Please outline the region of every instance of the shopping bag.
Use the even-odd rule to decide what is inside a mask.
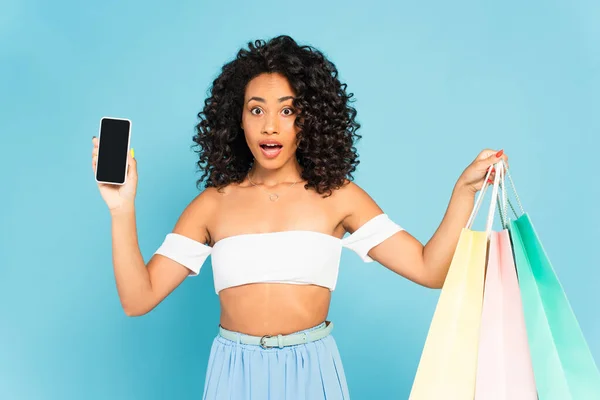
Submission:
[[[491,231],[500,176],[496,174],[487,222],[485,231],[474,231],[471,226],[480,206],[487,188],[487,182],[479,193],[472,213],[466,226],[461,232],[456,249],[437,303],[415,376],[409,400],[470,400],[474,398],[478,344],[482,307],[484,275],[488,237]]]
[[[507,174],[519,204],[520,214],[517,219],[510,221],[509,229],[519,281],[528,338],[538,395],[540,400],[590,400],[600,399],[600,372],[592,356],[575,315],[535,229],[528,213],[524,212],[509,173]]]
[[[500,177],[500,188],[501,198],[497,199],[500,206],[499,212],[503,229],[498,232],[491,231],[489,246],[487,266],[485,278],[478,356],[475,396],[475,400],[536,400],[537,395],[524,318],[519,287],[509,234],[506,228],[507,212],[507,199],[504,187],[504,165],[500,164],[496,172]]]
[[[600,399],[600,373],[591,353],[569,302],[535,230],[529,215],[526,213],[510,223],[510,229],[519,279],[529,342],[539,399],[544,400],[575,400]]]

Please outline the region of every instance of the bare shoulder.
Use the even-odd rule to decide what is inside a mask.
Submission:
[[[205,189],[194,198],[190,202],[185,208],[181,214],[172,232],[186,236],[202,243],[210,243],[210,235],[207,226],[209,225],[211,216],[215,214],[221,194],[215,187],[210,187]]]
[[[343,219],[341,222],[347,232],[352,233],[369,220],[377,215],[383,213],[383,211],[372,197],[361,187],[353,181],[346,180],[343,186],[335,191],[335,197],[336,207],[342,211]]]

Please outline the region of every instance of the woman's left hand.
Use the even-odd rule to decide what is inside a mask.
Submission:
[[[462,173],[457,182],[457,186],[463,188],[467,189],[475,193],[480,190],[482,187],[489,168],[501,160],[503,160],[508,168],[508,157],[502,150],[498,151],[489,149],[482,150],[477,157]],[[493,170],[489,178],[492,184],[495,174],[495,170]]]

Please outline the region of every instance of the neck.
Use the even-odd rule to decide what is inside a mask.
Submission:
[[[291,184],[302,179],[301,174],[302,169],[296,159],[294,157],[291,161],[276,169],[267,169],[255,162],[249,173],[251,181],[256,184],[261,184],[267,187],[274,187],[280,184]]]

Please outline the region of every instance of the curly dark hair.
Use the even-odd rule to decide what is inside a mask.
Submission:
[[[220,74],[213,82],[209,97],[204,101],[204,109],[198,113],[199,123],[195,126],[194,147],[198,147],[199,160],[196,165],[204,172],[197,182],[197,187],[206,179],[205,186],[220,189],[228,184],[242,182],[252,166],[253,156],[247,145],[241,123],[245,89],[250,80],[263,73],[278,73],[286,77],[296,95],[293,104],[298,114],[295,123],[299,128],[296,156],[302,170],[302,178],[307,181],[305,188],[313,188],[320,194],[331,195],[332,190],[341,187],[346,180],[353,180],[352,174],[359,163],[354,143],[362,137],[356,133],[361,125],[355,120],[357,112],[351,105],[353,93],[346,93],[347,84],[339,82],[337,67],[318,50],[310,46],[301,46],[289,36],[281,35],[268,41],[258,40],[248,43],[248,49],[240,49],[234,59],[223,66]]]

